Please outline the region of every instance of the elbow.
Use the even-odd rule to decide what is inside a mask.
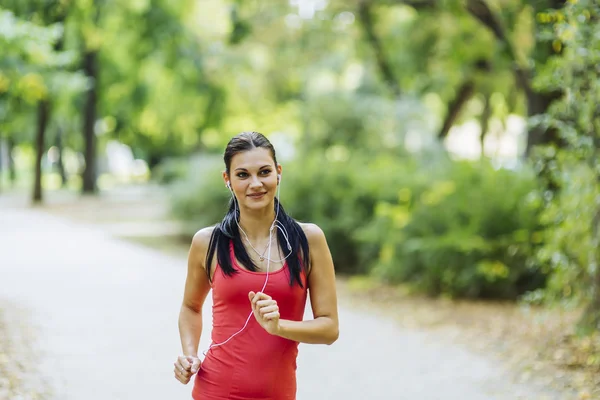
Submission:
[[[331,333],[327,339],[326,343],[324,344],[331,345],[336,342],[339,337],[339,329],[337,326]]]
[[[185,311],[200,315],[202,314],[202,305],[198,304],[183,302],[181,308],[181,312]]]

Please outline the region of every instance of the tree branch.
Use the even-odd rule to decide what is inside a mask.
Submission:
[[[400,97],[401,91],[398,81],[395,76],[390,62],[384,54],[383,47],[379,38],[375,32],[373,18],[371,12],[371,4],[366,1],[360,1],[358,8],[358,13],[359,19],[367,37],[367,39],[375,53],[377,65],[385,81],[396,97]]]
[[[448,110],[440,132],[438,134],[438,139],[443,140],[448,135],[449,131],[454,124],[464,106],[471,97],[472,97],[476,90],[476,84],[472,74],[469,74],[469,77],[463,81],[454,98],[448,105]],[[472,68],[473,73],[489,73],[492,68],[490,61],[485,59],[478,59],[473,63]]]
[[[409,6],[417,10],[435,9],[439,2],[438,0],[384,0],[377,3],[383,5],[404,5]]]
[[[522,69],[518,64],[515,50],[499,20],[492,12],[485,0],[467,0],[467,4],[466,8],[469,13],[491,31],[499,42],[505,47],[506,51],[513,62],[513,70],[518,85],[527,93],[531,92],[529,72]]]
[[[464,106],[474,93],[475,89],[475,83],[471,78],[462,83],[454,99],[449,104],[447,113],[442,127],[438,135],[438,140],[443,140],[448,135],[449,131],[454,124]]]
[[[480,116],[480,122],[481,132],[480,137],[481,155],[482,159],[485,155],[485,139],[489,131],[489,123],[492,112],[490,97],[491,97],[487,92],[484,96],[484,107]]]

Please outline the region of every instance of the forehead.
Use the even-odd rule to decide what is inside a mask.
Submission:
[[[263,166],[268,165],[274,166],[274,161],[272,156],[269,150],[264,148],[254,148],[249,150],[241,152],[233,156],[231,160],[231,169],[234,170],[238,168],[253,169],[257,169]]]

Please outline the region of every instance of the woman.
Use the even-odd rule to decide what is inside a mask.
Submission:
[[[324,233],[314,224],[298,223],[286,214],[275,193],[280,187],[282,167],[276,162],[275,148],[261,133],[244,132],[231,139],[225,150],[223,180],[232,195],[229,211],[220,224],[200,230],[193,238],[190,250],[184,296],[179,318],[179,327],[183,353],[174,364],[175,377],[185,385],[197,372],[191,397],[197,400],[253,399],[272,400],[294,400],[296,395],[296,359],[299,343],[331,344],[338,339],[338,319],[334,267]],[[198,347],[202,329],[202,310],[205,299],[211,289],[213,298],[213,320],[212,343],[203,361],[198,358]],[[314,319],[302,321],[308,292],[310,297]]]

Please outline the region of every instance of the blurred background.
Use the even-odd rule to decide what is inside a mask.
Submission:
[[[272,140],[284,169],[281,194],[286,210],[298,220],[319,223],[328,238],[341,283],[373,301],[393,305],[405,300],[452,301],[450,311],[466,304],[526,309],[566,318],[566,323],[547,333],[544,351],[535,355],[564,370],[588,375],[588,387],[600,386],[600,245],[600,5],[594,0],[444,0],[281,0],[268,2],[227,0],[0,0],[0,205],[18,202],[88,222],[103,223],[124,237],[169,251],[186,246],[195,231],[222,219],[229,196],[222,183],[222,151],[232,135],[252,129]],[[485,318],[488,313],[466,308],[459,313]],[[449,303],[432,303],[430,312],[438,312]],[[542,333],[534,334],[522,343],[536,343]]]

